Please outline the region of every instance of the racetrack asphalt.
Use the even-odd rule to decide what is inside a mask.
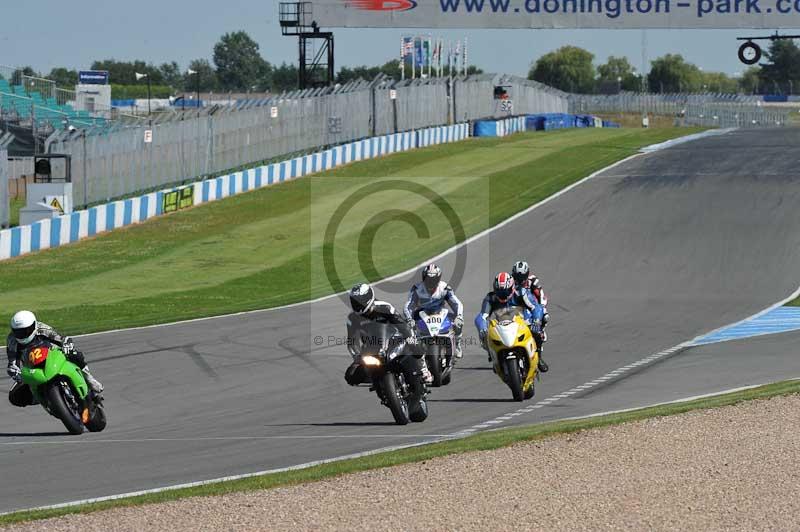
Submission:
[[[5,403],[0,408],[0,467],[6,480],[0,487],[0,512],[253,472],[450,435],[518,409],[476,345],[469,346],[450,386],[432,391],[428,422],[402,427],[393,424],[390,412],[365,388],[347,387],[342,375],[350,359],[343,346],[328,345],[327,337],[343,336],[346,309],[337,297],[309,305],[167,326],[88,336],[76,342],[88,355],[92,369],[105,384],[109,427],[104,433],[65,437],[61,424],[38,408],[16,409]],[[759,311],[791,294],[800,283],[800,168],[796,155],[800,128],[733,132],[643,155],[619,165],[467,246],[467,270],[456,291],[467,306],[465,334],[474,336],[472,320],[495,272],[509,269],[515,260],[528,258],[548,289],[552,322],[545,354],[553,369],[538,383],[535,401],[561,393],[621,367]],[[693,347],[617,381],[514,418],[505,425],[530,423],[645,405],[746,385],[800,376],[800,362],[795,349],[800,333],[785,334]],[[447,272],[454,268],[454,253],[439,261]],[[398,307],[403,297],[392,293],[386,297]]]

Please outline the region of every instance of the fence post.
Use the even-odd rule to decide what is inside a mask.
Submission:
[[[10,223],[10,205],[9,198],[8,165],[8,155],[3,143],[3,138],[0,138],[0,228],[8,228]]]

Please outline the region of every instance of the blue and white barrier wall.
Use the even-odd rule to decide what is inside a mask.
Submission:
[[[479,137],[503,137],[517,133],[526,131],[526,116],[495,120],[479,120],[474,123],[474,136]]]
[[[156,216],[231,196],[252,190],[359,161],[433,145],[466,140],[470,135],[469,124],[457,124],[366,139],[339,146],[317,153],[206,180],[129,199],[117,201],[28,225],[0,231],[0,261],[37,251],[57,247],[133,224],[139,223]]]

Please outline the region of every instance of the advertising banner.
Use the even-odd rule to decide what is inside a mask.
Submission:
[[[634,29],[638,28],[711,29],[759,29],[800,28],[800,0],[313,0],[313,18],[321,27],[462,28],[530,28],[534,29],[577,28],[607,28]]]
[[[79,84],[102,85],[107,85],[109,82],[109,75],[108,71],[79,71]]]
[[[194,190],[194,185],[190,185],[183,188],[169,192],[164,192],[162,199],[162,212],[165,213],[173,212],[193,206]]]

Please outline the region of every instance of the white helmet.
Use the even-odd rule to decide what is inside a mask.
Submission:
[[[30,343],[34,338],[36,336],[37,324],[36,316],[30,311],[19,311],[12,317],[10,325],[13,335],[19,344],[26,345]]]

